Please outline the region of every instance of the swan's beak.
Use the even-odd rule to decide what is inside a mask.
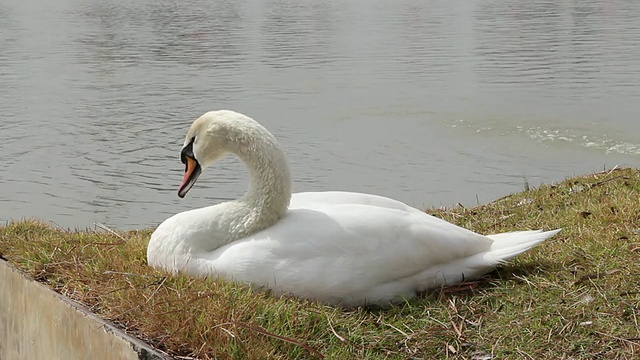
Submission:
[[[186,194],[192,187],[195,183],[201,172],[201,167],[199,163],[195,158],[193,154],[192,145],[192,141],[187,147],[183,148],[181,155],[181,159],[185,166],[185,171],[183,179],[181,184],[178,190],[178,197],[183,198]]]

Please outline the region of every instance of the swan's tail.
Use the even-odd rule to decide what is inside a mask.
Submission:
[[[549,231],[536,230],[532,231],[519,231],[488,235],[486,236],[493,240],[494,240],[490,251],[485,254],[485,258],[489,263],[496,264],[502,263],[513,258],[518,255],[532,248],[546,239],[555,235],[562,230],[560,229]]]

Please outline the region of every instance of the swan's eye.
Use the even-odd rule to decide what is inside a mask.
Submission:
[[[195,159],[195,157],[193,153],[193,145],[195,141],[195,135],[191,140],[188,145],[183,148],[181,152],[181,162],[185,165],[187,161],[187,157],[191,157],[191,158]]]

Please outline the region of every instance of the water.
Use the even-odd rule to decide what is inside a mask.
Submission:
[[[245,3],[228,0],[183,2],[175,1],[4,0],[0,5],[0,155],[0,221],[34,217],[66,227],[88,227],[98,222],[122,229],[152,227],[174,213],[240,196],[247,189],[246,172],[238,160],[229,157],[205,173],[185,200],[175,196],[183,168],[177,157],[189,123],[207,110],[227,108],[243,112],[259,120],[277,136],[289,156],[296,191],[341,189],[386,195],[419,207],[483,203],[522,189],[525,179],[533,186],[618,165],[639,166],[640,154],[640,3],[635,1],[444,1],[402,0],[256,1]]]

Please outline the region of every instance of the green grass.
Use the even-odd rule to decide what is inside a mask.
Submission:
[[[478,207],[431,210],[432,214],[480,233],[493,233],[515,230],[564,228],[561,233],[475,283],[461,288],[448,288],[430,293],[419,299],[386,309],[343,309],[290,298],[275,299],[226,282],[169,275],[146,266],[146,245],[152,230],[111,233],[104,231],[66,231],[35,221],[14,222],[0,228],[0,256],[57,291],[85,305],[99,315],[169,354],[206,359],[280,358],[383,359],[433,358],[486,359],[636,359],[640,353],[640,169],[623,169],[569,179],[564,182],[518,193]]]

